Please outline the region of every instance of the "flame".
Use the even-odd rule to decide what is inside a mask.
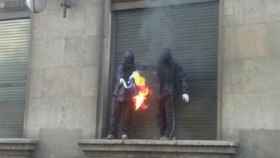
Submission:
[[[134,102],[135,106],[135,111],[139,110],[140,108],[145,109],[147,108],[147,104],[146,106],[145,102],[149,93],[149,89],[146,87],[142,88],[139,88],[142,90],[139,90],[138,94],[133,97]]]
[[[134,80],[135,85],[137,93],[133,98],[134,105],[135,107],[135,111],[139,110],[140,109],[146,109],[147,107],[146,101],[148,96],[150,93],[149,87],[148,87],[146,83],[146,79],[137,71],[134,71],[132,75],[132,77]]]

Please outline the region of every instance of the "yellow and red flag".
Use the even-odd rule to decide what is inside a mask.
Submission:
[[[131,74],[131,78],[133,78],[136,90],[136,94],[133,98],[134,107],[135,111],[137,111],[141,109],[144,110],[148,108],[147,99],[150,94],[150,90],[147,84],[146,85],[146,80],[144,76],[141,75],[138,71],[134,71],[132,75]]]

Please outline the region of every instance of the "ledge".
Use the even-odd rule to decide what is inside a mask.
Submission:
[[[123,2],[117,2],[112,4],[112,11],[124,10],[135,9],[151,8],[156,7],[163,7],[175,5],[179,5],[195,3],[200,3],[212,1],[216,1],[214,0],[181,0],[165,1],[163,4],[161,0],[155,0],[148,2],[148,3],[143,0],[139,0],[141,1]]]
[[[0,141],[0,157],[19,158],[17,157],[24,158],[31,158],[32,155],[35,149],[38,142],[38,141],[33,139],[15,138],[10,138],[4,139],[6,138],[1,138]]]
[[[128,154],[138,157],[137,156],[141,157],[147,154],[151,155],[151,154],[155,157],[160,157],[169,153],[169,157],[176,157],[179,155],[184,155],[192,157],[192,155],[200,155],[200,157],[206,157],[210,155],[215,156],[216,155],[220,158],[221,156],[228,157],[232,156],[236,154],[238,145],[234,142],[222,141],[197,140],[170,140],[166,141],[156,140],[112,140],[84,139],[79,141],[79,145],[84,153],[89,157],[99,157],[103,156],[110,157],[121,157]]]

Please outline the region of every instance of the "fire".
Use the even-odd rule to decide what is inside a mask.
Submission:
[[[135,111],[139,110],[140,109],[147,109],[147,105],[146,102],[147,98],[150,93],[149,87],[148,87],[146,83],[146,79],[137,71],[135,71],[131,76],[134,80],[136,91],[137,92],[135,96],[133,98],[134,105],[135,107]]]
[[[145,109],[147,108],[147,105],[145,103],[146,100],[148,95],[149,95],[149,89],[146,87],[142,87],[138,89],[142,89],[140,90],[139,90],[138,94],[133,97],[135,107],[135,111],[139,110],[140,108]]]

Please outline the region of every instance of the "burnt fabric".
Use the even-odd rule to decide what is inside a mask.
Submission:
[[[170,49],[164,49],[163,53],[162,54],[159,59],[157,71],[157,76],[159,80],[160,89],[159,112],[159,118],[160,132],[161,136],[169,137],[169,138],[173,137],[175,129],[175,103],[181,98],[182,94],[189,94],[190,90],[187,81],[187,77],[183,70],[173,59]]]
[[[123,61],[118,67],[116,75],[116,82],[113,94],[112,103],[109,134],[116,136],[118,132],[118,127],[120,127],[121,133],[122,134],[127,134],[128,127],[131,113],[132,106],[132,102],[133,90],[131,89],[127,89],[120,83],[120,79],[122,78],[126,81],[128,81],[129,77],[135,70],[135,66],[134,55],[132,51],[128,50],[125,54]]]

